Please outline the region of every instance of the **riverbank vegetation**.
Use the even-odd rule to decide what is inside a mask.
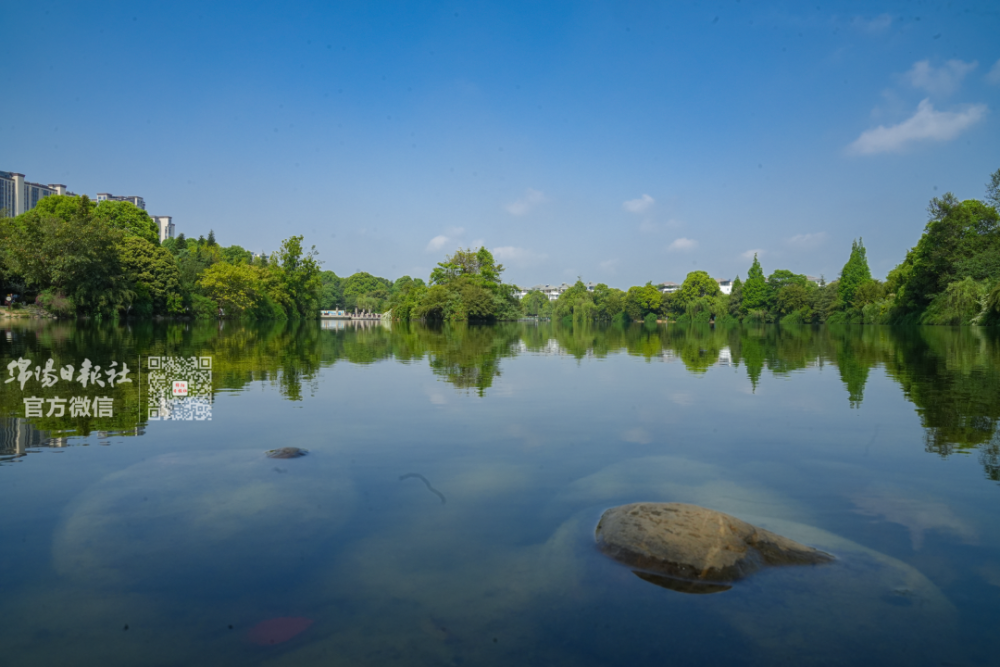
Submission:
[[[459,249],[436,266],[427,280],[406,276],[393,280],[359,272],[345,278],[321,269],[314,249],[306,251],[299,235],[285,240],[277,252],[257,256],[236,245],[221,247],[210,230],[208,238],[186,239],[183,235],[159,245],[156,226],[145,212],[126,202],[91,202],[87,197],[49,196],[20,217],[0,219],[0,279],[6,292],[19,293],[57,315],[231,317],[254,319],[314,318],[319,309],[362,310],[381,314],[390,310],[393,320],[494,322],[524,318],[614,322],[671,320],[681,323],[753,323],[814,324],[822,323],[1000,325],[1000,169],[991,176],[984,200],[960,201],[950,193],[929,202],[929,220],[919,241],[883,282],[872,277],[862,239],[855,240],[841,274],[829,282],[779,268],[766,275],[756,255],[743,280],[737,275],[727,295],[705,271],[692,271],[676,291],[663,292],[651,282],[623,290],[600,284],[590,287],[579,280],[553,300],[538,290],[517,298],[517,286],[502,282],[503,269],[487,248]]]
[[[653,321],[664,318],[681,323],[731,323],[836,324],[907,324],[1000,325],[1000,169],[991,176],[984,201],[974,200],[960,201],[950,193],[929,202],[929,218],[920,241],[883,282],[872,277],[862,239],[855,240],[841,274],[829,283],[779,268],[766,276],[756,254],[743,282],[737,275],[728,294],[722,293],[717,282],[703,271],[690,272],[678,290],[661,294],[651,283],[630,288],[625,292],[600,284],[589,290],[580,280],[551,303],[542,292],[529,292],[521,301],[523,315],[561,319],[603,321]]]
[[[0,280],[6,293],[17,293],[21,302],[36,302],[59,316],[89,316],[99,318],[131,316],[224,317],[262,319],[293,319],[316,316],[322,284],[315,250],[304,250],[301,235],[288,238],[273,254],[255,256],[239,246],[220,247],[211,231],[207,238],[186,239],[183,234],[160,245],[156,224],[144,211],[127,202],[105,201],[97,204],[83,197],[52,196],[42,199],[32,210],[13,218],[0,218]]]

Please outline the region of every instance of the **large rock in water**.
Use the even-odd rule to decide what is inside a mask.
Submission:
[[[732,582],[766,566],[821,564],[832,561],[831,555],[752,525],[730,515],[694,505],[679,503],[648,503],[644,502],[614,507],[604,513],[596,529],[597,543],[602,552],[620,562],[651,574],[638,574],[644,579],[682,592],[701,593],[719,592],[730,587],[723,582]]]

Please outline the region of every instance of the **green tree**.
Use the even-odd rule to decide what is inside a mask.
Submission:
[[[243,313],[255,307],[260,299],[262,285],[256,272],[248,265],[235,265],[220,261],[206,269],[201,275],[198,283],[205,295],[214,301],[229,314]]]
[[[135,236],[143,239],[155,245],[159,246],[159,230],[157,225],[147,213],[130,202],[107,200],[99,203],[94,210],[95,218],[114,228],[119,229],[127,236]]]
[[[745,314],[753,310],[758,310],[766,307],[768,299],[768,286],[763,271],[755,253],[753,262],[748,272],[748,280],[743,284],[741,312]]]
[[[165,248],[156,246],[145,239],[137,236],[125,237],[120,250],[122,266],[129,280],[136,288],[136,292],[148,298],[149,302],[149,312],[140,314],[167,313],[169,299],[180,297],[180,274],[174,256]]]
[[[688,304],[703,297],[712,297],[718,294],[720,290],[717,281],[710,277],[708,273],[704,271],[695,271],[688,274],[677,293],[676,301],[679,307],[686,308]]]
[[[636,286],[630,287],[626,294],[624,306],[624,310],[631,320],[643,320],[646,315],[651,313],[655,314],[659,313],[662,305],[662,295],[651,282],[647,282],[643,287]]]
[[[571,317],[580,321],[592,319],[596,311],[594,303],[594,297],[583,282],[579,279],[559,296],[553,305],[553,315],[558,318]]]
[[[309,251],[304,249],[302,244],[303,236],[293,236],[283,241],[277,253],[277,258],[284,275],[286,290],[291,296],[298,315],[313,317],[318,309],[322,281],[320,275],[320,264],[316,258],[318,254],[314,245]]]
[[[738,317],[741,311],[743,300],[743,285],[738,275],[737,276],[732,285],[732,286],[728,308],[729,314],[734,317]]]
[[[546,295],[542,292],[538,290],[533,290],[528,292],[525,296],[521,298],[521,304],[524,314],[528,316],[539,316],[543,314],[549,301]]]
[[[70,297],[82,312],[109,315],[130,304],[136,294],[130,288],[121,260],[119,249],[125,237],[123,230],[112,227],[95,217],[93,205],[86,196],[76,198],[60,197],[60,215],[30,211],[15,218],[3,220],[4,230],[2,234],[11,271],[22,277],[27,286],[40,290],[51,287]],[[62,217],[67,199],[77,208],[68,220]]]
[[[224,262],[235,265],[249,265],[252,263],[253,255],[250,251],[246,250],[237,244],[220,249],[220,253]]]
[[[928,209],[930,219],[917,245],[908,252],[904,261],[891,272],[888,280],[889,288],[896,296],[896,304],[905,312],[920,312],[952,282],[968,277],[978,280],[985,279],[1000,280],[1000,264],[996,259],[1000,254],[1000,216],[995,208],[976,200],[959,201],[950,192],[941,197],[932,199]]]
[[[594,304],[597,310],[597,318],[603,320],[611,320],[623,313],[625,308],[626,293],[620,289],[608,287],[605,283],[601,283],[596,285],[593,291]],[[662,297],[661,299],[661,309],[662,307]]]
[[[798,311],[807,305],[809,296],[805,287],[797,283],[789,283],[780,288],[777,292],[775,298],[775,309],[779,315],[787,315],[793,312]]]
[[[853,305],[855,293],[859,286],[872,279],[866,257],[866,251],[861,238],[852,242],[852,249],[850,257],[841,272],[838,289],[838,293],[841,301],[846,304]]]
[[[999,169],[993,173],[986,185],[986,202],[995,209],[1000,209],[1000,169]]]
[[[345,279],[342,284],[342,291],[345,309],[353,309],[358,306],[358,299],[362,297],[370,297],[376,299],[379,303],[389,297],[389,281],[372,275],[366,272],[358,272]]]
[[[344,308],[345,304],[343,290],[343,281],[332,271],[328,270],[321,272],[321,279],[322,283],[320,301],[320,308],[325,309]]]

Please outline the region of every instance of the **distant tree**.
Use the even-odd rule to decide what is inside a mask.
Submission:
[[[812,284],[805,275],[799,274],[795,274],[788,270],[781,269],[773,271],[767,280],[769,288],[774,292],[779,291],[787,285],[796,284],[804,288],[808,288]]]
[[[503,266],[495,263],[493,255],[484,247],[480,247],[478,251],[459,249],[440,263],[431,273],[430,279],[431,285],[446,284],[462,276],[478,276],[484,285],[491,283],[495,285],[501,284],[500,277],[504,270]]]
[[[222,260],[233,265],[248,265],[252,263],[253,255],[250,251],[246,250],[237,244],[220,249]]]
[[[246,311],[255,306],[260,296],[261,284],[257,273],[248,265],[235,265],[224,262],[219,262],[206,269],[199,278],[198,285],[208,297],[218,303],[224,310],[234,314]]]
[[[737,276],[732,285],[728,309],[730,314],[735,317],[738,317],[742,306],[743,298],[743,285],[738,275]]]
[[[107,200],[99,203],[94,210],[95,218],[115,228],[120,229],[127,235],[136,236],[150,242],[154,245],[160,245],[158,226],[147,213],[130,202]]]
[[[524,314],[528,316],[538,316],[543,313],[548,302],[547,296],[542,292],[538,290],[533,290],[528,292],[525,296],[521,298],[521,305]]]
[[[345,306],[343,290],[343,281],[332,271],[321,271],[321,280],[322,284],[320,300],[320,309],[331,309]]]
[[[553,306],[553,313],[557,318],[572,317],[578,320],[591,319],[596,311],[594,304],[594,296],[579,277],[575,284],[560,294]]]
[[[766,307],[768,298],[768,286],[763,271],[755,253],[753,263],[748,272],[748,280],[743,284],[741,312],[745,314],[752,310],[757,310]]]
[[[630,287],[625,296],[624,310],[631,320],[643,320],[647,314],[652,313],[656,314],[660,312],[662,304],[662,296],[659,290],[648,281],[643,287],[636,286]]]
[[[210,230],[207,240],[207,245],[209,246],[213,246],[217,245],[216,238],[215,240],[214,230]]]
[[[886,297],[886,289],[885,284],[875,279],[871,279],[860,284],[855,291],[853,298],[852,304],[858,308],[871,303],[875,303]]]
[[[786,315],[799,310],[807,305],[809,296],[807,289],[803,285],[793,282],[785,285],[776,292],[774,308],[777,313],[781,315]]]
[[[122,263],[119,249],[126,235],[123,231],[95,218],[93,206],[86,196],[78,197],[60,197],[77,207],[75,213],[64,219],[66,201],[58,202],[60,215],[30,211],[16,218],[4,220],[3,239],[11,272],[21,276],[26,284],[40,290],[51,287],[68,296],[83,312],[110,314],[130,303],[136,294],[130,288]]]
[[[695,271],[688,274],[680,288],[677,292],[677,302],[680,307],[684,308],[693,301],[702,297],[711,297],[717,295],[720,290],[718,283],[715,279],[711,278],[707,272],[703,271]]]
[[[322,285],[320,263],[316,258],[318,254],[314,245],[306,251],[302,244],[303,236],[293,236],[284,240],[276,255],[283,273],[285,291],[290,295],[299,314],[305,316],[313,316],[318,307]]]
[[[996,209],[1000,210],[1000,168],[991,175],[990,181],[986,185],[986,202]]]
[[[41,199],[34,208],[24,214],[51,215],[66,221],[78,216],[85,210],[86,215],[92,214],[97,205],[85,195],[78,197],[63,195],[53,195]]]
[[[149,295],[151,313],[166,313],[168,309],[168,301],[172,295],[180,295],[180,275],[175,259],[167,248],[159,247],[142,238],[131,236],[124,239],[121,249],[122,266],[131,282],[137,286],[142,286],[142,290],[135,290]]]
[[[866,256],[866,251],[861,238],[852,242],[852,249],[850,257],[841,272],[838,289],[840,300],[845,304],[853,305],[855,292],[860,285],[872,279]]]
[[[183,232],[176,238],[175,246],[178,252],[187,249],[187,240]]]
[[[596,284],[593,294],[594,301],[597,312],[597,317],[602,320],[610,320],[624,312],[625,305],[626,293],[620,289],[608,287],[605,283]],[[661,300],[661,310],[662,308],[662,298]]]

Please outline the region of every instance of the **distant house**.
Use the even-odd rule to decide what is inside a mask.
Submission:
[[[726,294],[727,295],[731,294],[732,288],[732,281],[727,279],[716,279],[716,281],[722,294]]]
[[[529,288],[518,288],[515,293],[518,298],[522,298],[532,291],[539,291],[545,294],[550,301],[554,301],[572,286],[565,283],[559,285],[539,284]],[[589,282],[584,285],[588,291],[593,291],[596,286],[594,282]]]
[[[818,278],[813,276],[807,275],[807,280],[819,286],[825,285],[825,281],[822,277]]]
[[[657,285],[657,289],[662,293],[665,294],[674,292],[680,289],[681,285],[673,282],[664,282]]]

